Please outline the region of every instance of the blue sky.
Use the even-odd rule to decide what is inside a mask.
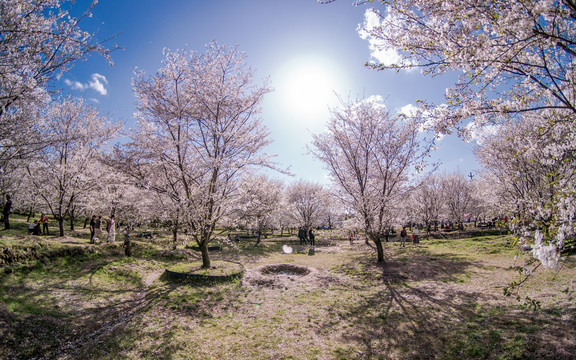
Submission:
[[[114,64],[112,68],[101,56],[94,56],[76,66],[61,78],[57,86],[65,92],[90,100],[114,121],[122,121],[129,126],[134,123],[133,116],[135,109],[131,83],[135,66],[151,75],[161,67],[164,47],[173,50],[186,48],[202,52],[206,44],[214,40],[227,45],[236,45],[248,55],[247,64],[257,70],[256,82],[268,77],[274,91],[266,96],[261,117],[271,133],[272,143],[266,151],[277,156],[275,160],[295,173],[295,178],[283,178],[288,182],[301,178],[327,184],[326,174],[321,164],[307,154],[306,146],[311,142],[311,134],[322,131],[328,119],[328,107],[339,104],[335,92],[345,99],[367,98],[372,95],[379,95],[387,99],[386,103],[392,114],[420,99],[442,104],[445,88],[450,85],[449,78],[425,78],[416,72],[406,73],[380,72],[364,67],[364,63],[371,59],[368,41],[361,38],[356,30],[363,21],[367,6],[353,6],[351,0],[340,0],[328,5],[322,5],[313,0],[239,0],[235,1],[215,0],[100,0],[91,17],[83,23],[83,29],[94,33],[101,40],[120,34],[112,41],[124,49],[112,53]],[[465,173],[478,168],[471,151],[471,147],[453,135],[442,139],[432,159],[443,163],[440,169],[448,171],[458,170]],[[77,0],[76,8],[85,9],[89,1]]]

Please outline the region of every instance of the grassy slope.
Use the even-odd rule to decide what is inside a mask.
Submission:
[[[514,264],[515,250],[500,236],[453,240],[423,240],[420,246],[399,247],[397,243],[385,243],[387,262],[383,266],[375,264],[375,254],[367,245],[332,239],[321,233],[316,253],[312,256],[292,238],[268,238],[258,249],[244,239],[239,245],[213,254],[213,259],[225,259],[243,262],[247,270],[245,281],[208,286],[169,282],[161,275],[165,267],[198,259],[198,253],[183,249],[172,251],[160,240],[145,243],[136,241],[135,258],[124,259],[120,246],[100,245],[80,256],[70,256],[9,267],[12,273],[0,272],[0,358],[107,359],[311,359],[568,359],[576,357],[576,325],[574,299],[560,291],[571,286],[576,274],[575,260],[570,258],[560,272],[539,271],[520,293],[542,300],[542,310],[536,312],[523,308],[512,298],[502,296],[503,288],[519,274],[507,269]],[[42,243],[43,250],[54,247],[89,247],[86,234],[79,230],[78,236],[66,238],[16,238],[12,235],[1,237],[0,244]],[[308,266],[316,272],[302,277],[271,276],[263,282],[251,281],[261,266],[278,263]],[[280,253],[284,243],[291,243],[296,251],[289,255]]]

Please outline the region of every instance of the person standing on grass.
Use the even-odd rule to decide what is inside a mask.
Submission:
[[[407,232],[405,227],[403,227],[401,232],[400,235],[401,246],[403,247],[405,246],[405,242],[407,237]]]
[[[349,231],[348,238],[349,236],[349,241],[350,245],[353,245],[353,243],[355,235],[353,231]]]
[[[90,237],[90,243],[93,244],[95,243],[96,223],[96,219],[97,219],[95,215],[93,215],[90,221],[90,232],[91,236]]]
[[[101,216],[97,216],[99,217],[95,219],[95,234],[96,234],[98,238],[102,239],[102,218]]]
[[[414,227],[413,232],[413,244],[415,244],[415,245],[419,244],[419,231],[418,227]]]
[[[311,229],[313,228],[309,229],[308,235],[310,242],[311,246],[315,247],[315,235],[313,229]]]
[[[303,245],[304,243],[304,229],[301,227],[300,226],[298,232],[298,236],[300,243],[300,245]]]
[[[42,224],[42,231],[43,235],[49,235],[48,226],[49,220],[45,214],[43,212],[41,215],[40,221]]]
[[[107,229],[108,233],[108,237],[107,239],[109,243],[115,243],[115,225],[114,216],[113,214],[108,222]]]
[[[6,201],[3,208],[3,213],[5,228],[4,230],[6,230],[10,229],[9,218],[10,213],[12,204],[11,197],[10,195],[6,195]]]

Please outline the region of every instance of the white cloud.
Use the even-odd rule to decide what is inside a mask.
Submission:
[[[107,91],[106,86],[108,82],[105,76],[97,73],[91,75],[91,79],[88,83],[84,84],[78,81],[72,81],[68,79],[64,79],[64,83],[74,90],[79,90],[84,91],[88,89],[92,89],[102,95],[107,95]]]
[[[387,65],[398,64],[402,59],[401,55],[394,49],[385,47],[382,41],[372,36],[370,32],[374,30],[378,31],[382,31],[382,24],[379,12],[374,9],[366,9],[364,16],[364,23],[358,26],[357,30],[360,37],[365,40],[368,40],[369,44],[369,48],[371,52],[371,56],[380,64]]]
[[[108,85],[108,82],[105,76],[101,75],[102,74],[94,73],[96,74],[92,74],[92,81],[89,82],[89,87],[95,90],[102,95],[107,95],[107,90],[104,85],[104,84]]]
[[[361,106],[361,104],[372,104],[373,107],[379,109],[386,109],[385,101],[383,97],[380,95],[370,95],[369,97],[361,100],[357,103],[353,105],[353,108],[357,106]]]
[[[400,112],[408,117],[413,117],[418,115],[420,110],[415,106],[412,104],[407,104],[400,109]]]
[[[74,90],[83,90],[85,89],[83,84],[77,81],[71,81],[67,79],[64,80],[64,81],[66,85],[67,85],[73,89]]]
[[[487,138],[497,134],[501,126],[499,125],[478,125],[473,122],[469,122],[465,127],[465,135],[469,141],[475,141],[478,145],[482,145],[483,141]]]

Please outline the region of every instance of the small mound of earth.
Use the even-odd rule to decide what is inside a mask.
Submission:
[[[320,287],[340,284],[342,282],[340,278],[336,276],[330,275],[327,271],[313,268],[301,265],[287,264],[273,264],[271,265],[265,265],[247,270],[242,281],[243,285],[255,287],[263,287],[287,289],[302,285]]]

